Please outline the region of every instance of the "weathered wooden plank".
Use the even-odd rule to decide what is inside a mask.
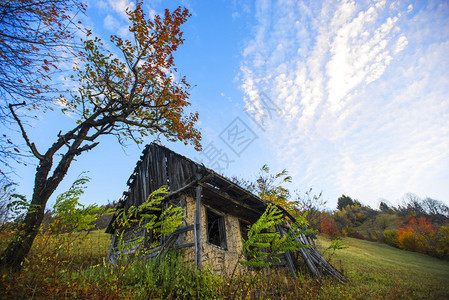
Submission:
[[[176,158],[175,154],[171,153],[168,153],[167,161],[168,167],[168,178],[171,192],[172,191],[174,191],[180,188],[180,186],[177,177],[177,173]]]
[[[171,190],[170,181],[169,183],[168,176],[167,154],[168,155],[167,149],[163,148],[160,148],[161,152],[162,169],[161,172],[161,180],[163,181],[163,185],[165,185],[167,186],[169,190]]]
[[[167,161],[168,167],[168,178],[171,191],[174,191],[180,188],[180,185],[178,175],[179,172],[177,164],[178,162],[178,157],[173,153],[168,153]]]
[[[188,171],[185,164],[186,162],[182,157],[178,156],[176,160],[176,169],[177,173],[176,175],[177,185],[181,187],[189,183],[191,183],[186,180],[186,171],[188,174]]]
[[[138,206],[138,205],[140,198],[140,186],[138,177],[138,173],[136,171],[136,179],[134,181],[133,188],[134,194],[134,198],[132,203],[132,206]]]
[[[172,234],[175,235],[190,231],[194,230],[194,225],[190,225],[186,226],[176,229]]]
[[[134,172],[129,178],[127,182],[127,185],[131,187],[133,182],[135,178]]]
[[[146,200],[150,193],[149,194],[148,185],[148,179],[147,160],[147,156],[145,155],[142,160],[143,160],[142,165],[141,174],[142,172],[142,186],[144,198],[144,201],[147,201]]]
[[[182,186],[186,185],[187,183],[185,179],[185,167],[183,166],[184,162],[184,161],[181,156],[177,156],[175,161],[176,181],[177,186],[181,187]]]
[[[293,276],[296,276],[296,269],[293,263],[293,261],[290,253],[289,252],[285,252],[285,257],[290,271]],[[276,229],[279,233],[282,238],[286,234],[282,228],[278,224],[274,227],[276,227]]]
[[[161,186],[160,175],[160,164],[161,162],[159,160],[159,152],[156,147],[155,149],[152,153],[153,162],[152,166],[153,176],[154,182],[153,191],[157,189]]]
[[[346,282],[346,278],[328,262],[320,255],[316,248],[311,248],[310,250],[311,256],[315,259],[322,269],[324,274],[329,275],[337,279],[342,283]]]
[[[184,186],[183,186],[176,190],[164,196],[166,199],[174,196],[181,193],[186,190],[193,187],[199,183],[203,182],[203,181],[207,180],[208,176],[205,177],[205,178],[198,181],[194,181]]]
[[[232,203],[232,204],[240,206],[245,208],[255,213],[260,215],[263,211],[255,209],[254,208],[249,206],[244,203],[238,201],[233,198],[225,192],[222,192],[222,191],[211,186],[206,183],[199,183],[199,185],[200,185],[206,189],[207,189],[219,195]]]
[[[211,207],[219,211],[229,214],[238,218],[246,221],[250,223],[256,222],[259,218],[261,214],[260,212],[251,211],[246,209],[241,206],[231,203],[216,193],[208,190],[204,188],[203,191],[203,196],[202,200],[204,204],[208,204]]]
[[[187,243],[185,244],[179,244],[174,246],[173,248],[176,249],[180,249],[188,247],[194,247],[195,243]]]
[[[158,150],[154,145],[151,152],[152,164],[151,168],[152,172],[153,185],[152,189],[153,191],[160,187],[159,176],[158,172],[160,162],[158,160]]]
[[[157,161],[156,149],[155,148],[153,144],[149,152],[149,156],[150,164],[149,168],[150,174],[150,183],[151,181],[150,188],[150,192],[152,192],[156,190],[159,186],[158,185],[157,166],[158,162]]]
[[[194,220],[194,259],[196,266],[198,263],[198,239],[197,228],[198,230],[197,223],[197,217],[196,210],[193,216],[194,218],[193,222]]]
[[[158,159],[160,162],[158,171],[160,186],[165,185],[167,185],[166,166],[167,166],[166,161],[165,151],[164,150],[160,148],[159,151],[159,155]],[[169,185],[168,188],[170,188]]]
[[[167,176],[171,191],[178,189],[188,184],[196,179],[196,173],[197,168],[195,163],[186,159],[178,154],[164,148],[165,154],[167,158]]]
[[[202,267],[202,248],[201,229],[202,225],[201,218],[201,208],[202,186],[198,185],[196,188],[196,225],[195,223],[196,231],[196,241],[197,245],[196,250],[196,263],[198,268],[201,269]]]
[[[184,160],[185,170],[183,181],[185,185],[186,184],[195,180],[196,174],[199,174],[199,170],[198,165],[191,161]]]
[[[165,153],[166,152],[162,151],[160,153],[160,158],[159,156],[160,163],[158,167],[159,182],[160,186],[164,185],[167,186],[167,187],[170,192],[170,186],[168,181],[167,170],[167,163]]]
[[[145,200],[144,190],[143,186],[144,186],[142,170],[140,166],[138,172],[138,174],[139,198],[139,199],[136,204],[137,205],[141,205]],[[139,165],[142,166],[142,163]]]
[[[138,197],[139,192],[138,187],[138,183],[135,179],[134,184],[132,190],[133,188],[133,196],[132,200],[130,204],[132,205],[130,206],[136,206],[138,199],[139,195]]]

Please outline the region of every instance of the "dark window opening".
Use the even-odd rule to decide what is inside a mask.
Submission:
[[[250,226],[250,223],[242,220],[239,220],[240,233],[242,238],[246,241],[248,240],[248,226]]]
[[[207,210],[207,224],[208,242],[215,245],[225,248],[227,247],[226,242],[225,227],[224,216],[215,213],[209,210]]]

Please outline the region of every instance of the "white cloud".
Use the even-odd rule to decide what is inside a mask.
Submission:
[[[103,23],[104,23],[105,28],[110,31],[114,31],[119,27],[119,23],[117,19],[111,15],[109,13],[104,19]]]
[[[113,34],[125,39],[130,39],[132,38],[132,34],[129,30],[129,26],[128,22],[120,21],[110,14],[109,14],[104,18],[103,22],[104,26],[107,30]]]
[[[403,50],[405,50],[404,49],[408,43],[407,38],[403,35],[401,35],[397,41],[394,51],[394,54],[396,54]]]
[[[126,9],[129,8],[130,10],[134,10],[135,8],[135,4],[133,1],[127,0],[108,0],[109,5],[111,6],[114,11],[120,15],[123,19],[128,20],[128,16],[126,13]]]
[[[312,186],[321,189],[335,202],[338,194],[344,193],[358,198],[363,202],[376,205],[378,197],[394,200],[406,192],[415,192],[449,201],[449,189],[436,185],[449,175],[449,126],[447,122],[449,115],[449,79],[446,71],[449,67],[449,28],[448,15],[440,11],[445,7],[424,7],[418,11],[411,5],[388,1],[330,1],[309,3],[285,0],[282,5],[265,0],[257,2],[255,7],[257,19],[252,38],[242,52],[241,79],[248,107],[260,110],[256,113],[262,118],[264,110],[258,99],[261,92],[267,93],[274,102],[285,110],[285,116],[268,124],[266,136],[278,158],[292,173],[302,187]]]
[[[157,12],[153,9],[148,7],[148,15],[150,19],[154,20],[155,16],[156,18]]]

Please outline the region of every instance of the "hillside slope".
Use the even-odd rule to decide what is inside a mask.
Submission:
[[[391,298],[415,298],[438,299],[445,299],[449,298],[449,261],[441,260],[425,255],[399,249],[380,243],[351,238],[344,238],[343,241],[349,248],[336,251],[335,255],[331,257],[331,263],[343,270],[350,280],[349,284],[354,291],[359,291],[375,297],[383,296]],[[318,246],[329,255],[329,250],[325,250],[331,243],[330,239],[326,236],[321,235],[318,239]]]

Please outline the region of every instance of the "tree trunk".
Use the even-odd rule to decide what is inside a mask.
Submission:
[[[15,236],[13,240],[2,254],[0,264],[3,267],[9,268],[15,271],[19,271],[21,269],[21,265],[24,259],[28,254],[35,238],[37,234],[44,215],[45,204],[48,199],[41,199],[42,204],[38,206],[29,209],[23,223],[20,224]]]
[[[50,184],[46,178],[38,178],[45,175],[38,170],[36,174],[35,186],[32,201],[24,220],[18,227],[14,238],[2,254],[0,260],[0,266],[9,268],[15,271],[19,271],[21,269],[21,265],[24,259],[28,254],[42,222],[44,215],[46,204],[48,200],[65,174],[59,177],[60,178],[59,182]]]
[[[46,203],[66,174],[71,162],[73,159],[73,155],[65,155],[54,172],[52,177],[47,178],[52,165],[52,157],[46,157],[42,159],[35,176],[35,184],[31,203],[24,219],[19,225],[13,239],[1,255],[0,262],[0,267],[10,268],[14,271],[20,271],[23,261],[28,254],[35,238],[38,233],[39,229],[44,217]]]
[[[80,147],[88,133],[90,127],[81,128],[73,143],[62,157],[53,172],[51,178],[49,175],[53,165],[53,157],[59,149],[65,145],[65,137],[61,136],[48,150],[45,155],[40,158],[40,163],[36,171],[33,195],[30,207],[24,220],[18,228],[15,237],[2,254],[0,258],[0,267],[5,267],[17,271],[21,269],[22,262],[29,252],[43,220],[46,204],[48,200],[65,176],[75,156],[84,151],[90,150],[99,143],[96,143],[84,149]]]

